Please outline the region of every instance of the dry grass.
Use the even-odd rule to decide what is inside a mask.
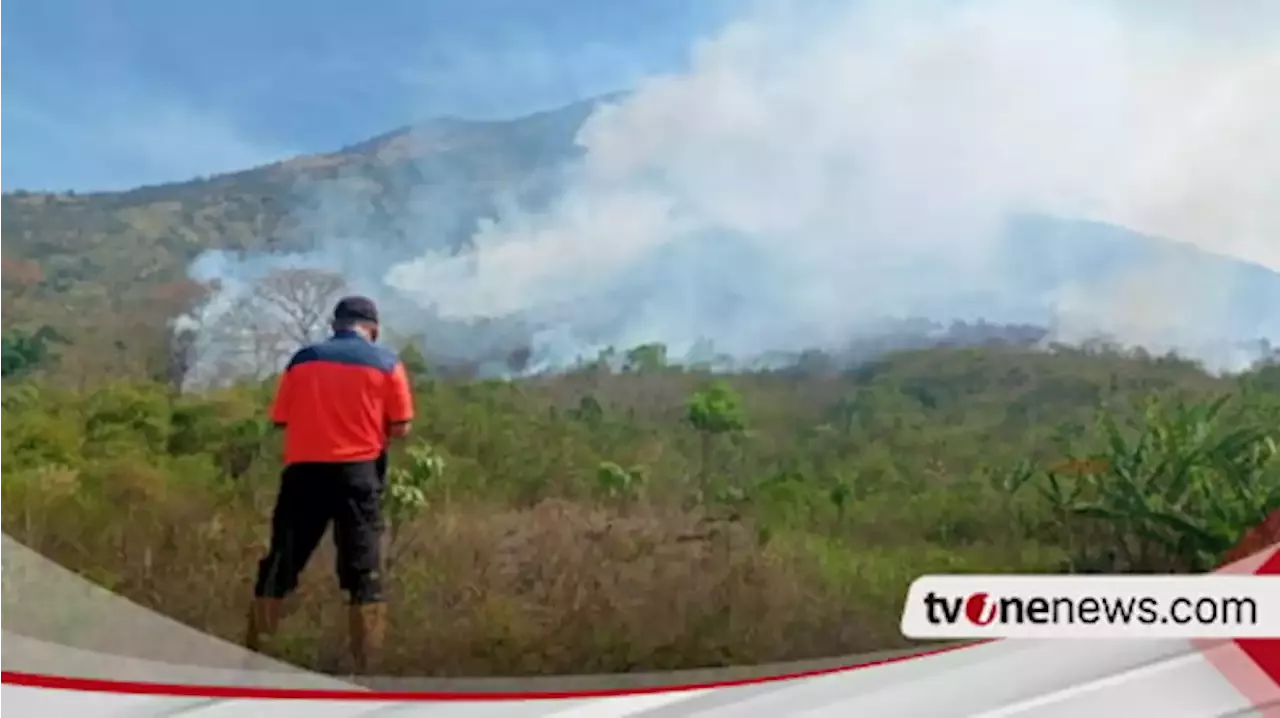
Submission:
[[[408,676],[492,676],[602,673],[706,667],[815,658],[903,645],[885,617],[861,615],[824,576],[821,567],[762,545],[751,527],[667,509],[636,507],[625,513],[568,501],[547,500],[525,511],[468,505],[421,517],[390,551],[390,614],[384,674]],[[35,548],[142,604],[221,637],[239,641],[256,561],[265,545],[266,517],[177,496],[142,498],[137,487],[126,490],[135,505],[130,522],[117,520],[94,542],[95,522],[81,507],[51,505],[42,517],[61,525],[79,512],[82,532],[45,531]],[[278,657],[319,670],[339,670],[345,647],[345,608],[332,571],[334,555],[327,539],[313,557],[297,594],[288,601],[282,634],[271,651]]]

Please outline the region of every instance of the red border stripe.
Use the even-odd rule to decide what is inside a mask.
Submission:
[[[931,649],[916,653],[857,664],[780,675],[682,685],[572,691],[488,692],[385,691],[334,689],[305,689],[241,686],[198,685],[124,681],[105,679],[67,677],[12,671],[0,671],[0,683],[57,690],[99,692],[121,694],[223,699],[333,700],[342,701],[510,701],[601,698],[676,692],[761,684],[826,675],[903,662],[919,658],[938,655],[991,642],[986,640]]]
[[[671,686],[648,686],[635,689],[608,689],[576,691],[387,691],[322,689],[278,689],[250,686],[208,686],[112,680],[105,678],[78,678],[14,671],[0,671],[0,686],[9,685],[51,690],[98,692],[106,694],[171,696],[177,698],[277,700],[406,701],[493,701],[615,698],[619,696],[656,694],[754,685],[822,676],[899,663],[981,645],[998,640],[989,639],[925,650],[916,653],[843,666],[729,681],[713,681]]]

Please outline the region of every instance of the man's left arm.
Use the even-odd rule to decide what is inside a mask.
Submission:
[[[388,388],[385,405],[385,417],[387,428],[387,433],[390,438],[402,438],[408,434],[414,415],[414,409],[411,384],[402,362],[397,362],[394,367],[389,377]]]

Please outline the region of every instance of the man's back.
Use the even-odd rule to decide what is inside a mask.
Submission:
[[[377,458],[385,449],[389,424],[411,420],[413,411],[409,385],[402,365],[394,353],[368,341],[354,331],[338,331],[332,338],[300,350],[292,359],[282,378],[272,411],[272,420],[285,427],[285,464],[364,461]]]
[[[336,571],[340,587],[350,595],[348,635],[357,670],[364,671],[380,646],[385,629],[385,612],[381,578],[381,538],[385,528],[381,504],[385,488],[386,450],[389,439],[406,436],[413,416],[412,397],[404,368],[393,353],[376,345],[379,329],[377,305],[366,297],[352,296],[341,299],[333,310],[333,338],[298,351],[283,374],[271,413],[274,422],[285,428],[285,454],[280,489],[272,514],[270,547],[259,563],[245,645],[253,651],[278,628],[282,600],[297,588],[299,576],[330,524],[337,556]]]

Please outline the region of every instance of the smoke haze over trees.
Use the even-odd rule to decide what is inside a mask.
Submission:
[[[1207,24],[1192,3],[982,1],[969,3],[762,3],[697,48],[688,73],[651,78],[627,94],[506,124],[430,123],[373,141],[375,158],[410,154],[394,180],[375,165],[347,164],[332,181],[304,190],[312,249],[287,259],[203,257],[196,266],[202,276],[251,276],[266,262],[295,261],[343,271],[393,304],[406,329],[438,336],[449,352],[482,358],[522,342],[533,344],[533,366],[562,367],[607,347],[662,341],[679,357],[704,344],[739,359],[814,348],[835,351],[893,318],[1038,323],[1063,342],[1105,336],[1160,352],[1175,349],[1223,368],[1239,368],[1258,355],[1239,343],[1280,336],[1280,242],[1280,149],[1268,129],[1280,115],[1271,87],[1280,77],[1270,5],[1244,2],[1235,14]],[[443,329],[427,318],[484,324],[484,332]],[[498,185],[480,167],[502,167]]]

